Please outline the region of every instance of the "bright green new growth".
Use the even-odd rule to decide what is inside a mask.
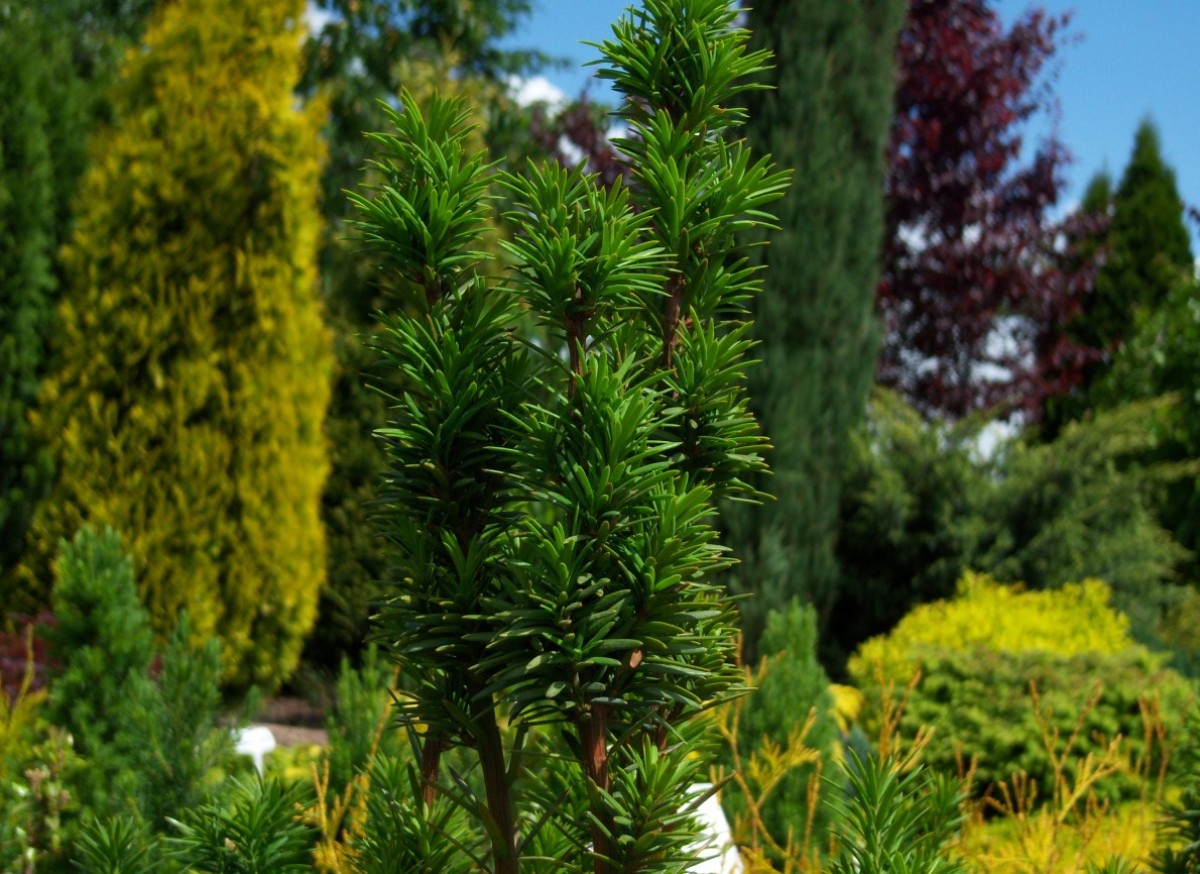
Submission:
[[[611,66],[600,71],[629,99],[622,113],[636,135],[619,143],[631,161],[635,181],[628,187],[603,192],[578,172],[548,165],[498,177],[512,203],[509,277],[495,285],[478,239],[490,206],[490,169],[465,146],[468,115],[460,102],[434,99],[423,116],[406,93],[391,134],[376,134],[383,185],[354,199],[364,217],[360,228],[407,296],[402,312],[387,316],[380,350],[404,387],[382,436],[391,460],[380,520],[401,565],[380,620],[379,637],[417,685],[406,718],[423,726],[420,785],[425,806],[442,794],[470,812],[486,838],[491,870],[504,873],[551,864],[599,872],[683,869],[695,855],[687,787],[703,779],[708,745],[692,718],[735,691],[735,610],[713,578],[729,562],[712,526],[714,496],[754,498],[744,479],[763,467],[763,448],[742,389],[747,363],[745,308],[759,284],[737,237],[769,220],[761,208],[780,194],[787,181],[731,137],[744,115],[730,103],[767,59],[749,51],[725,0],[652,0],[614,27],[614,39],[599,47]],[[483,797],[447,783],[440,755],[451,745],[472,748],[482,767]],[[558,775],[563,794],[556,799],[522,778],[525,767]],[[524,342],[519,329],[526,312],[540,328],[538,342]]]
[[[128,56],[114,101],[114,126],[97,137],[75,234],[64,256],[71,284],[61,307],[60,365],[43,386],[37,427],[59,460],[59,480],[34,523],[35,551],[26,568],[29,591],[45,593],[53,544],[88,520],[120,529],[139,572],[140,591],[161,641],[186,608],[197,638],[220,637],[231,684],[275,686],[291,672],[314,617],[325,557],[318,502],[327,465],[320,423],[327,404],[330,355],[316,290],[317,194],[321,156],[317,113],[296,111],[293,89],[299,74],[302,1],[286,0],[247,4],[233,0],[189,0],[166,6],[148,31],[143,49]]]
[[[851,788],[847,800],[836,805],[844,826],[845,847],[831,866],[832,874],[959,874],[967,869],[964,863],[946,850],[962,823],[961,803],[964,799],[957,779],[922,766],[906,771],[896,759],[882,759],[873,756],[863,760],[852,749],[844,769]]]
[[[57,623],[51,635],[51,654],[60,664],[52,678],[48,714],[51,721],[73,733],[76,748],[88,761],[81,799],[96,810],[124,808],[127,813],[138,793],[138,773],[144,751],[133,721],[145,706],[150,692],[149,672],[155,649],[148,617],[138,600],[130,560],[124,553],[119,536],[109,528],[99,533],[84,527],[70,544],[64,543],[57,564],[57,577],[52,604]]]

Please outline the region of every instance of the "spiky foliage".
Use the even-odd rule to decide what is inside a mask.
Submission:
[[[682,802],[710,754],[693,718],[735,687],[733,607],[713,576],[729,564],[711,523],[715,496],[755,497],[745,480],[763,467],[759,438],[742,390],[749,349],[744,309],[759,287],[738,238],[769,220],[762,210],[788,182],[732,138],[745,115],[731,104],[766,58],[749,50],[725,0],[652,0],[615,26],[613,38],[599,47],[610,65],[600,71],[628,99],[622,113],[635,135],[620,145],[630,157],[634,185],[604,191],[579,172],[545,164],[500,179],[511,201],[511,275],[497,286],[479,239],[487,211],[488,166],[465,146],[467,113],[460,102],[434,99],[422,115],[408,94],[392,117],[394,133],[375,135],[383,184],[356,197],[364,236],[385,259],[407,306],[386,318],[381,350],[403,388],[382,435],[391,464],[380,519],[400,564],[378,634],[417,685],[405,716],[422,727],[422,794],[429,805],[441,788],[479,823],[493,871],[512,874],[524,863],[598,872],[684,869],[694,857],[692,811],[702,799]],[[553,752],[564,789],[558,802],[522,781],[524,739],[545,730],[563,742]],[[447,746],[469,746],[480,761],[483,789],[477,798],[465,783],[443,788],[440,755]],[[538,343],[522,343],[519,325],[536,322]]]
[[[323,281],[334,339],[335,364],[332,399],[324,428],[330,449],[331,470],[322,497],[322,518],[327,538],[327,584],[320,597],[318,621],[304,649],[305,664],[335,672],[343,655],[360,660],[374,603],[381,597],[380,581],[388,574],[387,546],[369,521],[386,465],[384,449],[371,432],[386,417],[387,397],[395,391],[386,372],[377,367],[378,357],[360,337],[380,328],[372,314],[398,301],[387,291],[388,279],[373,256],[365,258],[351,229],[344,228],[328,244]],[[435,61],[404,59],[395,66],[418,103],[425,104],[434,91],[467,97],[478,105],[471,115],[478,124],[466,142],[472,152],[485,152],[486,114],[481,107],[493,105],[501,91],[494,83],[452,76],[456,59],[452,55]],[[356,178],[361,164],[365,138],[355,132]],[[498,252],[496,239],[489,239],[484,248]]]
[[[852,750],[845,769],[851,789],[847,801],[838,804],[844,824],[845,848],[832,865],[832,874],[957,874],[966,870],[965,864],[948,852],[947,847],[961,826],[963,818],[959,808],[964,796],[954,777],[920,767],[905,770],[897,760],[872,757],[862,759]]]
[[[44,586],[50,546],[87,519],[120,528],[139,571],[140,590],[162,637],[186,607],[198,637],[221,637],[229,682],[274,685],[289,673],[313,619],[325,558],[317,504],[327,464],[320,428],[328,397],[329,350],[316,296],[314,264],[318,228],[314,211],[320,162],[318,113],[297,111],[292,89],[299,74],[299,0],[252,4],[220,0],[192,0],[167,7],[148,33],[144,50],[130,55],[115,102],[116,125],[100,137],[80,201],[87,205],[65,257],[71,284],[60,311],[61,364],[44,386],[36,426],[59,460],[59,481],[35,525],[37,554],[25,570],[30,587]]]
[[[301,795],[299,783],[286,787],[277,780],[233,780],[226,792],[198,807],[183,809],[174,823],[180,834],[165,841],[172,856],[184,870],[225,874],[255,874],[268,871],[283,874],[306,874],[311,871],[310,829],[298,819],[296,808]]]
[[[1200,706],[1194,702],[1187,716],[1178,751],[1179,759],[1176,766],[1183,779],[1183,790],[1178,800],[1165,805],[1160,826],[1160,842],[1150,860],[1150,869],[1161,874],[1196,874],[1200,869]]]
[[[895,46],[905,7],[903,0],[828,0],[798,4],[777,0],[748,2],[752,44],[774,52],[774,67],[764,78],[773,88],[748,94],[747,138],[757,153],[770,153],[794,170],[793,182],[778,209],[780,230],[770,235],[766,292],[755,303],[755,332],[763,364],[751,371],[751,394],[756,415],[775,448],[772,458],[773,477],[758,484],[776,499],[754,507],[728,508],[723,515],[740,567],[734,573],[735,589],[755,595],[741,606],[744,647],[752,660],[769,612],[786,609],[791,598],[814,603],[823,622],[839,577],[834,551],[844,458],[850,434],[864,414],[880,338],[874,304],[883,234],[885,156],[895,85]]]

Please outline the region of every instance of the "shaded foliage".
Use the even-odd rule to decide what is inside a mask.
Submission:
[[[838,555],[844,576],[835,605],[822,629],[822,660],[835,671],[857,643],[891,628],[913,605],[949,596],[962,573],[973,568],[1041,590],[1095,575],[1113,585],[1117,606],[1129,612],[1139,635],[1153,639],[1164,608],[1172,603],[1177,571],[1188,554],[1159,523],[1151,509],[1164,489],[1190,472],[1185,464],[1131,465],[1159,441],[1145,423],[1166,413],[1161,401],[1131,405],[1066,428],[1056,441],[1044,445],[1015,439],[986,460],[975,451],[979,423],[928,424],[899,398],[886,392],[876,398],[866,427],[857,435],[842,506]]]

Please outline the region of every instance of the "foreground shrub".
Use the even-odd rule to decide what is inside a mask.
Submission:
[[[738,705],[736,732],[737,749],[756,752],[785,766],[777,778],[759,779],[760,763],[736,762],[735,768],[752,767],[754,772],[746,775],[766,791],[752,801],[744,792],[727,792],[721,798],[733,821],[750,816],[748,804],[755,804],[754,817],[760,817],[776,859],[787,855],[785,847],[825,847],[830,814],[828,806],[817,803],[821,795],[814,787],[833,764],[833,749],[838,733],[833,714],[834,705],[828,678],[816,658],[816,628],[813,608],[793,603],[786,609],[769,615],[760,646],[768,655],[759,671],[750,678],[758,688]],[[808,752],[798,757],[787,753],[801,745]]]
[[[868,757],[862,760],[852,751],[845,767],[851,790],[845,803],[837,803],[844,847],[831,866],[832,874],[963,874],[965,867],[948,853],[948,845],[957,835],[963,819],[960,808],[963,797],[960,784],[955,778],[923,766],[912,767],[895,758]]]
[[[217,724],[221,700],[218,686],[221,674],[219,643],[214,639],[197,648],[185,613],[161,655],[154,648],[149,616],[137,597],[131,564],[115,531],[84,528],[61,552],[53,601],[57,625],[50,633],[51,651],[58,663],[50,675],[47,718],[66,733],[84,764],[59,781],[71,800],[71,822],[62,826],[71,833],[87,817],[126,816],[150,833],[164,829],[167,818],[205,802],[211,791],[214,776],[232,765],[233,753],[230,732]],[[159,669],[152,679],[152,666],[156,661]]]
[[[1045,798],[1055,784],[1055,769],[1047,737],[1072,738],[1078,758],[1104,755],[1111,742],[1122,737],[1127,760],[1145,760],[1152,768],[1160,754],[1146,729],[1144,709],[1158,711],[1167,725],[1176,725],[1191,691],[1184,680],[1164,666],[1163,658],[1131,642],[1124,617],[1108,606],[1107,588],[1096,580],[1055,591],[1030,593],[996,584],[984,577],[969,575],[961,582],[957,599],[917,607],[891,634],[866,642],[850,661],[850,670],[870,701],[878,698],[879,685],[897,684],[918,671],[922,678],[909,697],[900,725],[910,731],[926,725],[934,731],[923,758],[930,766],[952,772],[973,766],[977,790],[982,792],[1021,771],[1038,784]],[[1102,797],[1135,795],[1138,784],[1130,767],[1098,789]],[[1067,770],[1077,767],[1073,756]]]

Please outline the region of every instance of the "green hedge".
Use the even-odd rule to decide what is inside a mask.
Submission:
[[[1069,775],[1089,752],[1100,755],[1118,733],[1124,738],[1123,748],[1134,762],[1147,753],[1140,699],[1157,696],[1167,725],[1179,725],[1191,688],[1179,675],[1164,667],[1161,658],[1138,646],[1119,653],[1058,655],[1035,651],[1013,653],[979,648],[961,652],[946,650],[928,651],[921,662],[922,680],[911,695],[901,721],[901,733],[910,738],[922,724],[935,730],[922,760],[936,768],[956,772],[959,761],[977,760],[976,789],[978,793],[1022,770],[1038,783],[1039,799],[1049,797],[1054,780],[1053,764],[1036,717],[1031,687],[1037,689],[1037,698],[1047,729],[1058,734],[1060,751],[1073,732],[1090,696],[1099,688],[1100,700],[1087,712],[1066,769]],[[1103,798],[1132,797],[1138,793],[1135,774],[1125,772],[1098,786]],[[1157,769],[1158,749],[1151,752],[1151,764]],[[869,690],[867,700],[878,697],[877,690]]]

